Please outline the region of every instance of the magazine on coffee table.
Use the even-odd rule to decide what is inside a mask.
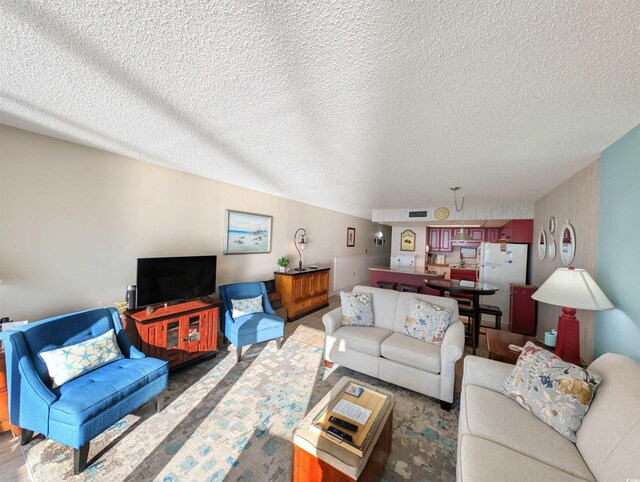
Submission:
[[[372,438],[376,432],[390,402],[390,397],[378,391],[373,387],[355,382],[351,382],[333,398],[327,404],[313,420],[312,429],[319,432],[322,436],[361,457],[366,453]],[[344,424],[331,422],[330,416],[347,422],[349,428],[345,428]],[[361,393],[357,396],[350,393]]]

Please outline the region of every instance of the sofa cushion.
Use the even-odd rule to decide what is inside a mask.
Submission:
[[[393,330],[396,307],[400,293],[397,291],[366,286],[356,285],[353,289],[353,293],[371,293],[373,296],[373,309],[375,317],[375,327],[389,330]]]
[[[341,291],[340,294],[342,317],[341,324],[344,326],[357,326],[374,327],[374,314],[372,301],[373,295],[370,293],[361,293],[345,292]]]
[[[524,408],[573,442],[576,442],[576,434],[588,409],[601,378],[599,374],[585,370],[578,366],[565,362],[554,354],[530,342],[527,342],[512,372],[502,386],[502,393],[518,402]]]
[[[462,434],[468,434],[488,440],[509,448],[532,459],[583,479],[594,480],[590,471],[575,445],[550,427],[522,409],[517,403],[497,392],[474,385],[464,385],[459,429]]]
[[[573,482],[585,480],[574,476],[506,447],[484,439],[468,435],[462,435],[458,449],[460,459],[457,469],[459,482],[504,482],[533,480],[561,482]]]
[[[387,359],[422,370],[436,374],[440,373],[441,361],[441,346],[423,341],[398,333],[394,333],[382,342],[381,350],[381,355]]]
[[[54,390],[58,400],[51,405],[50,412],[50,419],[73,426],[78,426],[107,410],[111,406],[132,394],[154,380],[167,374],[168,370],[167,362],[153,358],[146,357],[138,359],[131,359],[123,358],[101,367],[69,382]]]
[[[232,317],[235,319],[245,315],[256,313],[260,313],[264,312],[263,305],[263,299],[262,295],[250,298],[238,299],[231,299],[232,309]]]
[[[380,347],[383,341],[393,333],[389,330],[373,327],[358,327],[344,326],[335,331],[334,335],[336,339],[336,343],[338,350],[342,352],[352,350],[375,357],[379,357],[382,353]]]
[[[44,351],[39,354],[46,364],[50,377],[53,381],[53,388],[57,387],[84,374],[101,366],[123,357],[117,343],[114,330],[110,328],[108,332],[93,338],[74,344],[48,351]]]
[[[577,446],[592,472],[598,480],[623,480],[640,477],[640,457],[638,457],[638,442],[640,438],[640,364],[620,354],[607,353],[601,356],[588,367],[602,376],[602,381],[580,429],[577,433]]]
[[[416,339],[434,344],[441,345],[452,314],[451,310],[428,302],[416,299],[410,300],[410,309],[405,319],[404,328],[404,334]]]

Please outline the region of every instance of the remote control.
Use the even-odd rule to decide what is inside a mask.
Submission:
[[[348,442],[352,442],[353,440],[352,436],[334,427],[329,427],[327,430],[328,433],[338,438],[339,438]]]
[[[330,422],[343,428],[350,431],[357,432],[358,427],[357,426],[342,419],[332,416],[329,417],[329,422]]]

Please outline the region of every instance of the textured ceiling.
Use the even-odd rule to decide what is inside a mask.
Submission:
[[[533,202],[596,158],[598,153],[640,122],[640,3],[636,1],[450,1],[397,2],[336,0],[331,2],[277,1],[256,2],[192,0],[125,1],[95,0],[86,2],[16,0],[0,2],[0,122],[305,202],[370,218],[372,208],[405,208],[451,203],[450,185],[462,186],[469,204]]]

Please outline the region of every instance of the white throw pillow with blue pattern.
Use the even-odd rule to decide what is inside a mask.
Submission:
[[[240,299],[236,300],[232,299],[231,301],[232,307],[232,316],[234,319],[248,314],[259,313],[264,312],[262,299],[262,295],[252,298]]]
[[[443,341],[445,333],[450,323],[452,311],[446,308],[413,298],[410,302],[410,308],[409,313],[406,317],[404,326],[406,335],[427,342],[441,345]]]
[[[341,324],[344,326],[361,326],[374,327],[374,316],[372,302],[373,294],[368,293],[341,292],[340,293],[341,302],[342,320]]]
[[[53,381],[53,389],[90,371],[123,357],[117,343],[114,330],[112,329],[102,335],[76,344],[40,353],[47,367],[50,376]]]

